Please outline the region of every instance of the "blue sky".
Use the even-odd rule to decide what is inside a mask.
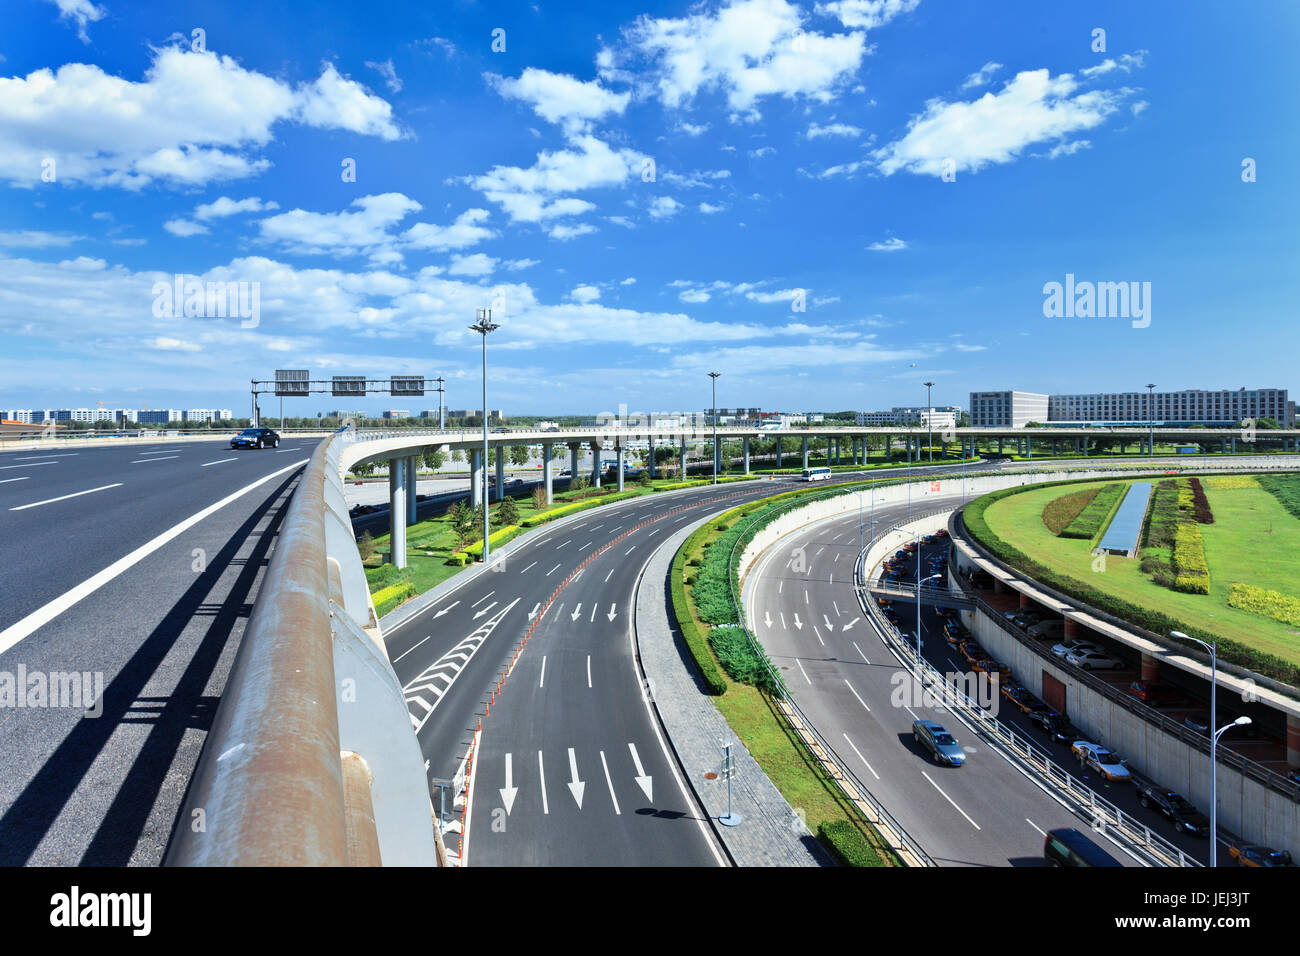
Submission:
[[[247,410],[248,380],[287,366],[329,374],[444,374],[449,407],[479,407],[480,374],[474,308],[494,306],[502,328],[490,337],[489,405],[520,413],[698,409],[709,403],[707,370],[720,369],[718,403],[788,410],[875,408],[924,403],[923,380],[933,379],[935,404],[966,404],[971,389],[1062,391],[1292,386],[1299,270],[1300,87],[1291,80],[1300,10],[1295,4],[735,0],[731,3],[152,4],[81,0],[9,0],[0,54],[0,406],[226,407]],[[1136,329],[1127,318],[1045,318],[1043,285],[1071,273],[1080,281],[1151,283],[1150,325]],[[180,273],[205,281],[258,283],[258,319],[156,314],[154,284]],[[436,407],[436,400],[372,398],[359,407]],[[339,405],[324,395],[286,408],[303,414]],[[1255,161],[1256,182],[1241,181],[1245,159]]]

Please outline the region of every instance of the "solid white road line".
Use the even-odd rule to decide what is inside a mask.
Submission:
[[[960,807],[952,798],[948,796],[944,790],[938,786],[925,770],[921,773],[949,803],[977,830],[981,829]]]
[[[870,708],[855,690],[847,679],[845,679],[845,683],[858,701],[868,712],[870,712]]]
[[[556,570],[561,566],[558,564],[545,574],[545,576],[550,576]]]
[[[164,460],[174,459],[180,457],[177,455],[172,455],[168,456],[164,456],[152,458],[139,459],[129,462],[133,464],[138,463],[143,463]]]
[[[53,461],[39,461],[24,465],[20,465],[0,466],[0,470],[24,469],[29,467],[33,467],[45,465],[50,465],[58,463]]]
[[[543,810],[543,814],[549,814],[549,810],[547,794],[545,782],[543,758],[543,752],[539,749],[538,754],[539,775]]]
[[[1025,818],[1026,822],[1041,835],[1044,837],[1048,836],[1045,831],[1044,831],[1029,818]]]
[[[881,779],[879,775],[856,747],[846,733],[843,735],[846,741],[869,771],[875,776],[877,780]]]
[[[601,760],[616,815],[622,815],[613,786],[604,751],[600,751]]]
[[[544,655],[542,659],[541,672],[539,682],[539,689],[544,688],[544,679],[546,663],[546,656]]]
[[[851,642],[855,648],[866,663],[870,664],[869,660],[856,643],[856,641]]]
[[[612,567],[603,583],[608,583],[609,579],[612,575],[615,569]]]
[[[17,477],[4,479],[0,479],[0,483],[6,483],[24,480],[29,480],[31,476],[23,476],[21,477]]]
[[[525,573],[538,563],[536,560],[529,565],[521,570],[519,573]]]
[[[10,508],[9,510],[14,511],[24,510],[101,491],[122,486],[122,483],[115,483],[90,489],[83,491]]]
[[[80,453],[60,453],[56,454],[42,455],[33,456],[19,457],[11,459],[17,461],[30,461],[52,459],[74,456]]]
[[[483,596],[480,600],[473,603],[470,607],[476,607],[484,601],[495,593],[495,589],[492,591],[488,592],[488,594]]]
[[[592,688],[591,665],[591,659],[590,655],[587,655],[587,676],[588,686],[590,690]]]
[[[635,546],[631,547],[633,548],[629,548],[627,552],[625,552],[625,556],[630,555],[635,548]]]
[[[801,661],[796,657],[796,662],[807,683],[811,686],[811,681],[803,667]]]
[[[5,652],[42,626],[186,531],[205,518],[263,484],[306,464],[309,459],[304,459],[263,477],[205,508],[169,529],[4,630],[0,632],[0,654]]]

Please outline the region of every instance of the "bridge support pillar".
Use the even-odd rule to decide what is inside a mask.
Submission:
[[[886,433],[884,436],[883,457],[886,462],[890,460],[892,452],[892,436]]]
[[[776,449],[776,467],[778,470],[782,468],[782,438],[778,436],[774,438]]]
[[[408,464],[406,476],[407,520],[407,524],[414,524],[418,522],[417,499],[417,484],[418,466],[421,460],[419,456],[410,456],[408,460]]]
[[[1160,672],[1160,664],[1159,659],[1144,653],[1141,655],[1140,678],[1143,683],[1154,683],[1159,680]]]
[[[1075,438],[1075,454],[1080,456],[1081,452],[1081,442],[1079,438]]]
[[[1079,628],[1077,623],[1073,618],[1065,617],[1063,621],[1064,627],[1064,637],[1077,637]]]
[[[998,454],[1001,455],[1004,453],[1004,440],[1002,436],[998,436]]]
[[[601,488],[601,455],[603,443],[598,441],[592,441],[590,445],[593,456],[593,469],[591,483],[593,488]]]
[[[618,471],[617,478],[617,489],[621,492],[625,490],[624,460],[624,450],[622,442],[618,441],[615,445],[616,451],[616,466]]]
[[[389,460],[390,526],[390,562],[400,569],[406,567],[406,520],[407,516],[406,495],[407,488],[406,479],[408,458],[394,458]]]
[[[581,446],[580,441],[567,444],[570,451],[570,470],[571,482],[579,476],[579,453]]]
[[[551,507],[553,500],[553,492],[552,443],[542,443],[542,450],[543,462],[542,466],[543,476],[543,485],[545,489],[545,501],[547,508]]]
[[[496,454],[495,495],[495,501],[500,502],[504,499],[505,464],[506,450],[505,446],[498,446],[495,450]]]
[[[1300,767],[1300,717],[1288,713],[1286,720],[1287,740],[1287,762],[1293,767]]]
[[[685,437],[682,437],[679,450],[679,464],[680,476],[683,481],[686,478],[687,442]]]
[[[470,455],[471,494],[470,503],[472,508],[477,509],[482,503],[482,487],[483,483],[482,462],[482,452],[478,449],[471,449]]]
[[[652,480],[656,477],[655,452],[654,435],[647,435],[648,457],[648,467],[649,475]]]
[[[743,471],[747,477],[750,473],[751,468],[750,457],[750,441],[749,437],[742,438],[743,446]]]
[[[1019,592],[1019,606],[1021,610],[1029,610],[1034,602],[1032,600],[1025,592]]]
[[[805,436],[802,440],[802,468],[807,470],[809,463],[809,439]]]
[[[1231,454],[1235,455],[1237,452],[1237,440],[1234,435],[1231,439]]]

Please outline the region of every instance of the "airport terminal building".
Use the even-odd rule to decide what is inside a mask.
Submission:
[[[1213,390],[1190,389],[1168,392],[1081,393],[1049,395],[1014,391],[972,392],[970,396],[972,427],[1021,427],[1031,421],[1047,424],[1106,423],[1236,425],[1247,419],[1272,418],[1284,427],[1294,427],[1295,403],[1288,400],[1288,389],[1276,388]]]

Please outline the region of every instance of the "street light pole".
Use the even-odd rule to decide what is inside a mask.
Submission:
[[[1217,642],[1208,643],[1179,631],[1171,631],[1170,635],[1175,639],[1194,642],[1207,650],[1211,660],[1211,694],[1209,723],[1211,772],[1210,841],[1210,867],[1217,867],[1217,744],[1219,737],[1235,726],[1243,726],[1251,722],[1249,717],[1239,717],[1233,722],[1216,731],[1217,709],[1216,691],[1217,687]]]
[[[1154,384],[1148,384],[1147,387],[1149,391],[1147,413],[1148,411],[1149,433],[1148,454],[1154,457],[1154,419],[1152,411]]]
[[[933,463],[932,434],[932,414],[931,389],[934,383],[929,381],[923,383],[927,388],[927,445],[929,452],[929,461]]]
[[[708,374],[712,380],[713,444],[713,478],[712,483],[716,486],[718,477],[719,453],[717,438],[717,432],[718,410],[716,404],[716,379],[722,374],[718,372],[709,372]]]
[[[491,309],[477,309],[476,314],[476,323],[468,328],[482,335],[482,364],[483,384],[482,388],[483,402],[482,406],[483,448],[482,466],[483,482],[482,496],[484,513],[483,518],[483,561],[486,566],[489,560],[489,503],[488,472],[488,438],[486,384],[486,340],[488,334],[501,326],[491,322]]]

